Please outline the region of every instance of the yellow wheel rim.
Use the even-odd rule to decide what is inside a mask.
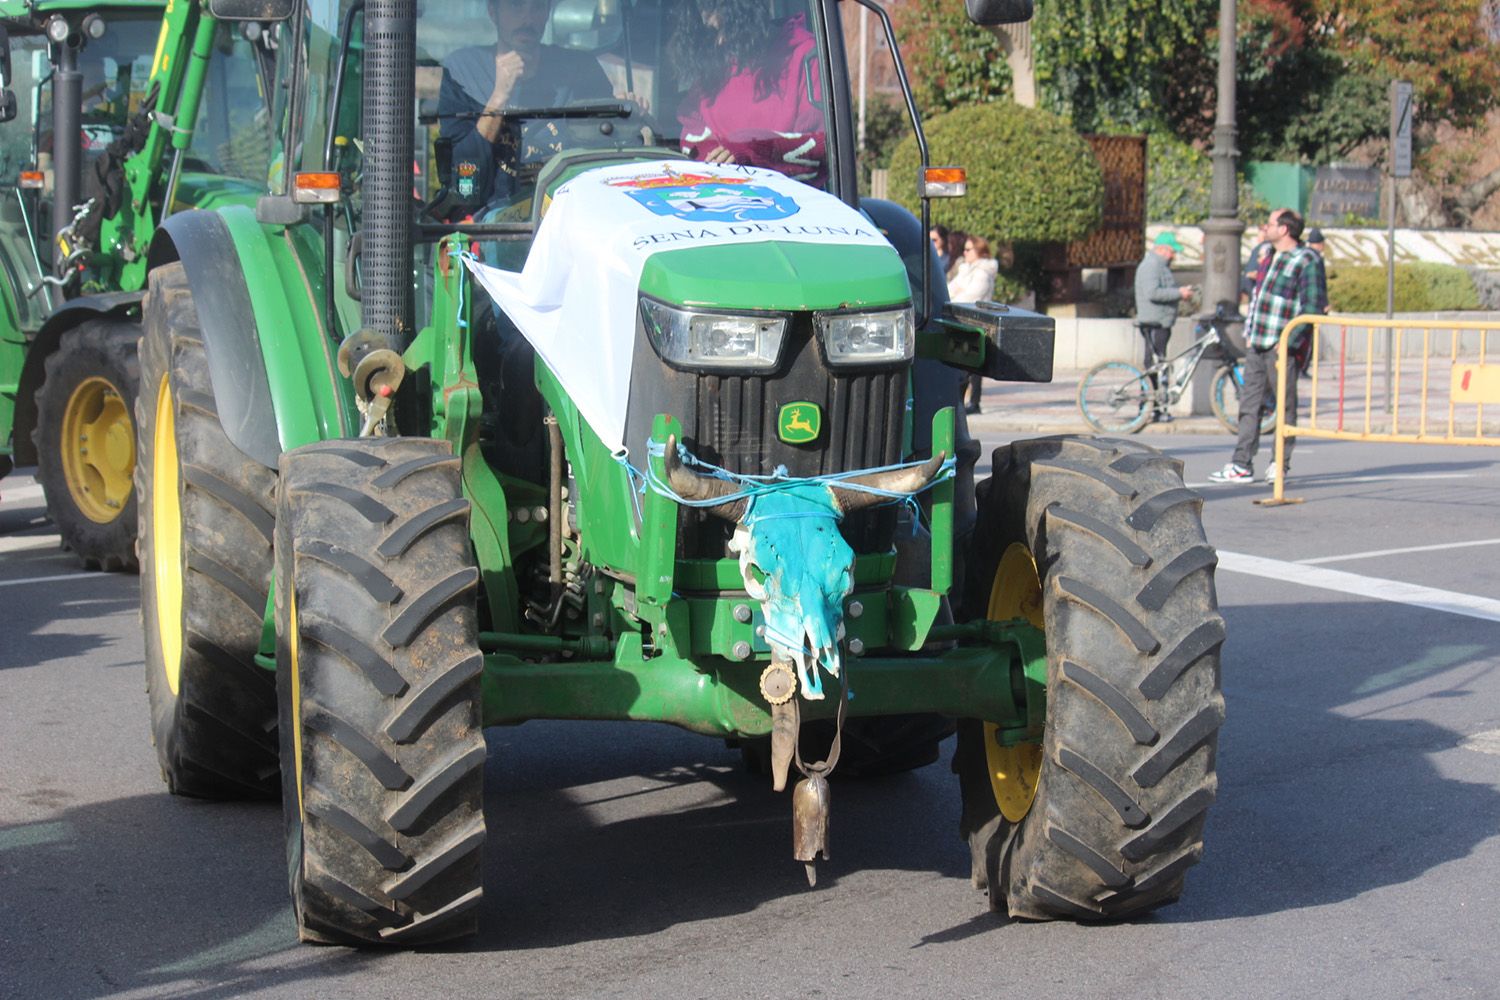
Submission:
[[[182,650],[183,560],[181,504],[179,490],[179,470],[173,402],[168,377],[163,375],[157,395],[153,449],[151,500],[152,512],[152,563],[158,638],[168,685],[174,696],[179,693]]]
[[[287,640],[292,722],[292,731],[295,777],[300,816],[305,823],[305,807],[303,801],[303,747],[300,716],[300,673],[299,632],[295,590],[291,580],[279,582],[287,588],[285,596],[289,612],[289,633]]]
[[[986,721],[983,732],[988,771],[996,803],[1005,819],[1013,823],[1021,821],[1028,813],[1036,794],[1043,756],[1042,747],[1034,742],[1003,747],[998,741],[999,727]],[[1013,542],[1003,554],[992,585],[986,617],[993,621],[1024,619],[1038,629],[1043,628],[1042,589],[1035,561],[1027,546]]]
[[[100,524],[110,523],[121,515],[130,496],[135,458],[135,430],[125,399],[114,384],[104,378],[95,376],[82,381],[70,395],[63,414],[59,457],[67,486],[75,506],[89,519]]]

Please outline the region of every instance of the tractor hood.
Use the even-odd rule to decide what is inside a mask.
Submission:
[[[898,255],[890,247],[774,241],[667,251],[648,258],[639,284],[643,293],[676,305],[719,309],[792,311],[848,309],[905,304],[911,298],[905,268]]]
[[[906,271],[899,254],[868,219],[833,196],[766,169],[666,160],[619,164],[586,171],[564,182],[554,193],[522,272],[508,272],[469,259],[471,271],[542,357],[600,439],[615,451],[638,450],[640,442],[625,442],[624,429],[641,295],[676,305],[717,310],[796,311],[905,306],[911,298]]]

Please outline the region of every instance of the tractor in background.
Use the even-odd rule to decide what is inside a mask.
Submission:
[[[133,484],[139,314],[145,282],[145,249],[158,222],[172,208],[255,200],[268,170],[268,90],[272,60],[271,38],[201,18],[193,5],[131,0],[83,6],[63,0],[0,1],[0,118],[0,337],[0,476],[17,464],[34,465],[61,540],[87,567],[114,570],[135,568],[136,507]]]

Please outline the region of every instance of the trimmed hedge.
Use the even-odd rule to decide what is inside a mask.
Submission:
[[[1049,112],[1002,101],[956,109],[923,121],[933,166],[953,165],[967,168],[968,194],[964,198],[932,200],[932,222],[985,237],[992,244],[1015,244],[1016,265],[999,273],[995,293],[997,300],[1013,300],[1036,286],[1040,243],[1068,242],[1086,235],[1100,223],[1104,193],[1102,173],[1089,145],[1061,118]],[[891,198],[919,215],[917,188],[919,158],[914,136],[908,135],[897,147],[891,159]]]
[[[1480,301],[1473,279],[1465,268],[1446,264],[1418,262],[1397,265],[1395,271],[1395,311],[1400,312],[1458,311],[1480,309]],[[1387,300],[1387,272],[1384,266],[1333,266],[1328,268],[1328,290],[1331,312],[1356,313],[1378,313],[1385,311]]]
[[[968,172],[968,195],[960,199],[935,199],[932,204],[932,221],[984,236],[990,240],[1036,243],[1053,241],[1066,242],[1085,236],[1100,223],[1104,180],[1089,145],[1057,115],[1004,101],[956,109],[923,122],[932,165],[962,165]],[[920,210],[917,195],[918,154],[914,136],[908,135],[897,147],[890,161],[892,198],[915,212]]]

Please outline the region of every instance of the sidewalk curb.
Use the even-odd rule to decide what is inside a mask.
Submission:
[[[1022,411],[971,414],[967,417],[971,435],[1002,433],[1073,434],[1122,437],[1183,434],[1200,435],[1218,435],[1232,440],[1234,436],[1213,417],[1178,418],[1167,424],[1146,424],[1136,435],[1110,434],[1094,430],[1080,419],[1071,421],[1039,416]]]

